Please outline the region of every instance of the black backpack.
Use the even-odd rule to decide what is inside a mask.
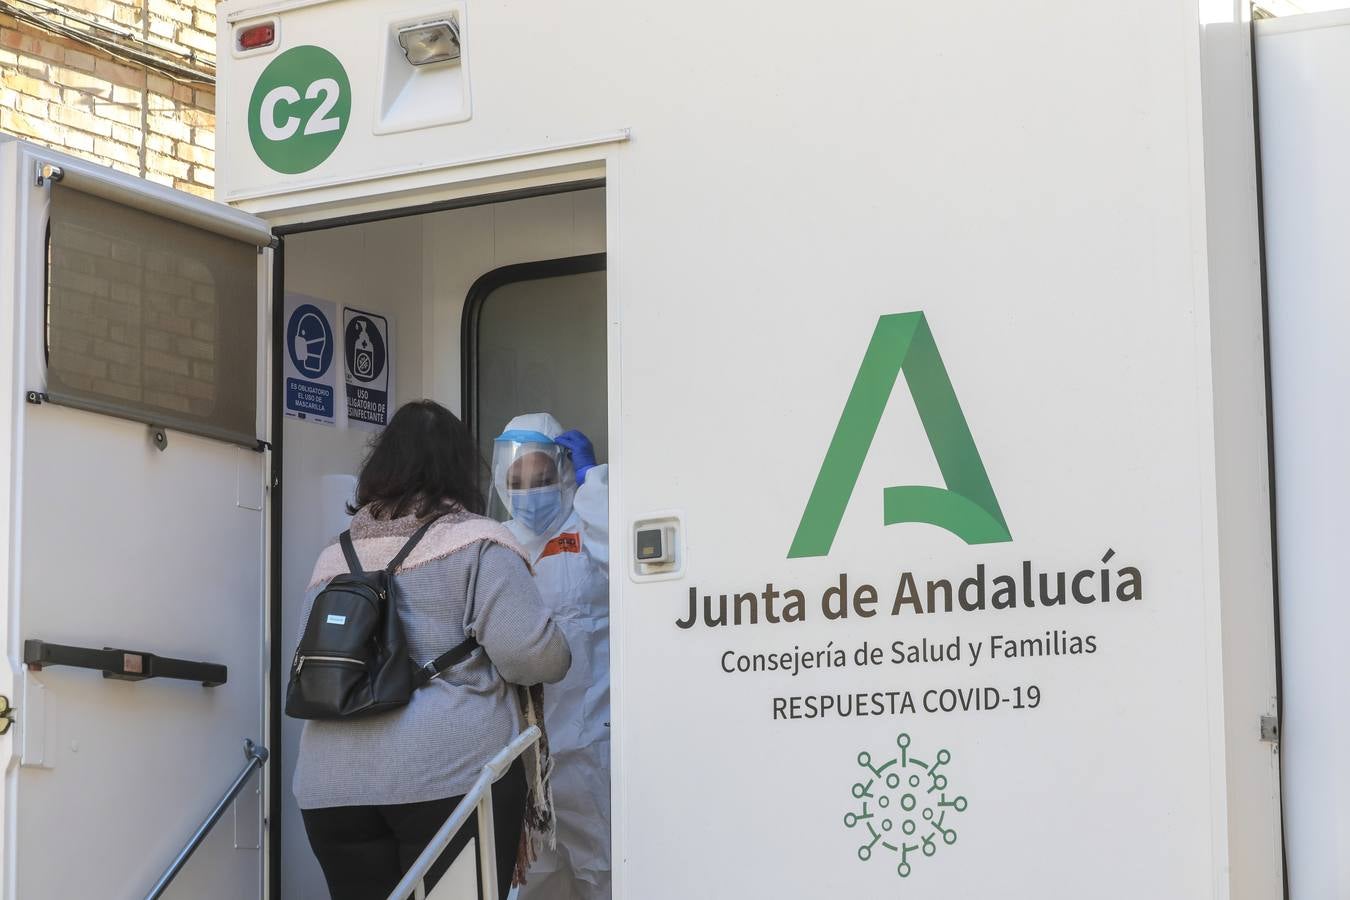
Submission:
[[[472,636],[422,668],[411,660],[395,601],[393,574],[436,521],[432,520],[419,528],[383,570],[364,572],[347,531],[339,539],[351,573],[336,575],[316,596],[293,660],[284,711],[292,718],[326,720],[353,718],[391,710],[407,704],[413,692],[446,669],[467,657],[478,644]]]

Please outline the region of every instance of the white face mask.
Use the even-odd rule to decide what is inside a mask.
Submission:
[[[561,488],[557,484],[535,488],[510,491],[511,512],[514,519],[536,534],[541,534],[554,522],[562,508]]]

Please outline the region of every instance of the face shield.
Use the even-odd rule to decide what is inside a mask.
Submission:
[[[575,476],[570,458],[564,448],[540,432],[515,430],[505,432],[495,440],[492,467],[493,484],[501,501],[513,519],[535,534],[543,534],[563,521],[570,514],[575,487]]]

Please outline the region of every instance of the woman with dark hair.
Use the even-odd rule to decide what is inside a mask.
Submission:
[[[450,411],[425,399],[402,406],[375,442],[359,476],[350,532],[362,568],[369,572],[388,565],[414,532],[430,520],[436,520],[395,574],[393,594],[414,662],[420,667],[472,636],[479,648],[413,693],[410,703],[395,710],[354,719],[305,721],[293,784],[312,848],[321,865],[333,900],[384,900],[457,805],[491,757],[513,739],[538,706],[539,691],[516,687],[556,682],[568,672],[570,654],[566,640],[545,609],[521,549],[505,527],[483,516],[484,498],[478,480],[480,460],[468,430]],[[514,764],[492,789],[500,896],[524,873],[532,842],[551,828],[545,746]],[[318,593],[331,578],[349,568],[336,540],[319,557],[306,597],[304,621]],[[475,829],[466,826],[432,869],[428,887],[443,874]]]

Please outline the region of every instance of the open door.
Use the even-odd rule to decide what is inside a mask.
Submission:
[[[545,409],[593,438],[600,461],[607,461],[610,436],[607,376],[606,201],[602,182],[562,184],[546,193],[489,195],[437,209],[389,210],[378,219],[316,221],[276,228],[284,241],[284,268],[279,287],[296,302],[328,306],[338,322],[352,309],[380,317],[388,326],[385,360],[390,372],[389,409],[423,396],[438,401],[465,419],[481,438],[485,459],[490,459],[493,439],[513,416]],[[277,515],[277,669],[282,672],[302,627],[302,603],[316,557],[347,525],[358,472],[376,431],[352,422],[348,402],[338,401],[332,425],[317,417],[283,416],[275,432],[284,497],[275,491],[271,499]],[[295,900],[328,898],[326,884],[307,837],[298,805],[290,791],[303,722],[283,717],[278,727],[272,776],[279,780],[273,833],[277,880],[271,896]],[[466,868],[436,888],[452,897],[474,895],[475,864],[468,852]],[[542,866],[529,875],[533,889],[552,897]],[[273,333],[290,331],[279,323]]]
[[[17,706],[14,726],[0,742],[7,763],[3,789],[4,897],[144,898],[245,767],[245,739],[264,743],[267,546],[266,339],[271,237],[265,222],[243,213],[24,144],[0,144],[0,259],[1,345],[10,364],[0,370],[0,424],[8,450],[6,478],[0,479],[0,559],[8,577],[2,632],[9,664],[0,668],[0,692]],[[260,897],[264,865],[262,780],[257,771],[169,888],[168,897]]]

